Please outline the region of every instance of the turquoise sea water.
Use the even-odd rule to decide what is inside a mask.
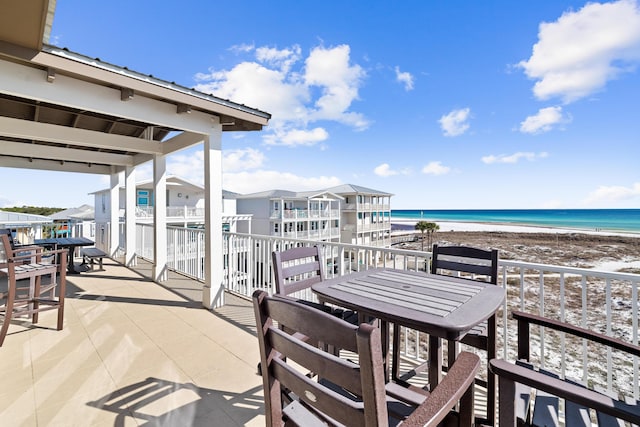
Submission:
[[[640,209],[538,209],[534,210],[391,210],[392,220],[410,220],[469,222],[495,223],[549,227],[620,232],[640,233]]]

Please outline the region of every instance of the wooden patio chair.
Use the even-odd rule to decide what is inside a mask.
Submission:
[[[261,360],[267,426],[295,425],[300,426],[385,426],[392,425],[415,426],[437,426],[446,419],[456,421],[461,426],[471,426],[473,421],[473,381],[479,366],[479,358],[471,353],[462,353],[449,371],[443,382],[428,395],[410,388],[402,389],[391,383],[385,384],[380,329],[366,323],[356,326],[325,312],[292,300],[277,296],[269,297],[265,291],[255,291],[253,298]],[[310,342],[325,342],[350,351],[354,355],[348,360],[317,348]],[[276,324],[297,332],[290,334],[279,328]],[[300,340],[300,336],[310,337],[309,341]],[[459,404],[457,414],[451,411]]]
[[[43,262],[43,248],[36,246],[20,246],[13,249],[11,243],[11,233],[2,232],[0,236],[0,275],[6,276],[7,288],[5,292],[0,293],[0,315],[2,322],[0,329],[0,347],[3,343],[12,319],[19,316],[31,316],[32,323],[38,323],[38,314],[42,311],[57,309],[58,313],[57,322],[57,329],[62,331],[64,314],[64,302],[66,282],[66,250],[58,250],[47,253],[60,259],[60,264]]]
[[[497,284],[499,255],[497,250],[486,250],[478,248],[463,246],[439,246],[434,243],[432,251],[431,266],[430,270],[431,274],[450,275],[467,279]],[[488,424],[493,424],[495,419],[496,381],[492,373],[488,371],[488,361],[496,357],[496,320],[495,315],[486,321],[476,326],[459,341],[470,346],[487,352],[487,381],[475,381],[487,389],[487,409],[486,420]],[[400,329],[398,325],[394,325],[393,334],[393,378],[401,377],[399,370],[399,357]],[[448,345],[448,366],[452,366],[459,352],[459,342],[449,340]],[[430,337],[430,344],[439,347],[439,338]],[[427,365],[418,368],[413,372],[418,372]]]
[[[281,251],[272,251],[273,270],[275,281],[275,293],[281,296],[291,297],[316,308],[327,312],[355,324],[358,322],[357,314],[351,311],[310,301],[311,286],[324,280],[323,258],[319,246],[296,247]]]
[[[547,370],[535,368],[530,362],[530,325],[538,325],[544,328],[560,332],[627,353],[632,356],[640,357],[640,346],[635,345],[609,336],[553,319],[517,311],[511,314],[518,322],[518,360],[514,363],[499,359],[490,360],[490,369],[498,376],[499,388],[499,423],[500,427],[534,425],[558,425],[563,422],[566,427],[596,425],[591,422],[595,419],[599,427],[607,426],[640,425],[640,404],[631,397],[620,396],[615,392],[600,390],[595,387],[589,388],[577,381],[565,378]],[[558,409],[564,407],[564,420],[560,419]]]

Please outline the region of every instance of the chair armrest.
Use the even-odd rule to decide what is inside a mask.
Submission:
[[[640,423],[640,406],[628,404],[579,385],[549,376],[529,368],[521,366],[499,359],[491,359],[490,364],[490,370],[499,377],[513,382],[527,385],[531,387],[596,410],[636,424]],[[500,396],[500,403],[501,407],[504,399],[513,400],[513,396]],[[507,404],[510,400],[504,400]],[[504,388],[500,387],[502,393]]]
[[[9,258],[8,261],[21,263],[26,262],[40,262],[42,257],[46,255],[47,256],[55,255],[60,254],[66,256],[67,249],[59,249],[55,250],[46,252],[46,254],[41,251],[38,251],[33,253],[29,253],[21,255],[17,255]],[[13,252],[26,252],[21,250],[17,250]],[[40,249],[42,248],[37,246],[35,247]]]
[[[560,321],[537,315],[518,311],[513,311],[512,315],[514,319],[527,324],[536,324],[562,332],[566,332],[575,336],[587,339],[628,353],[636,356],[640,356],[640,346],[635,345],[625,341],[586,329],[579,327]]]
[[[32,255],[40,254],[42,253],[44,248],[40,246],[34,245],[26,245],[24,246],[18,246],[12,249],[12,255],[13,257],[20,256],[24,254]]]
[[[442,381],[431,393],[424,403],[419,406],[402,424],[404,426],[437,426],[467,393],[471,402],[461,402],[460,409],[461,414],[466,411],[473,418],[473,386],[476,374],[480,366],[480,360],[478,356],[468,352],[461,352],[455,362]],[[460,425],[465,425],[462,421]]]

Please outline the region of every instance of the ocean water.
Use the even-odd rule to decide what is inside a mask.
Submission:
[[[594,230],[623,232],[640,233],[640,209],[536,209],[532,210],[391,210],[391,219],[417,221],[421,220],[430,221],[477,222],[564,228],[596,231]]]

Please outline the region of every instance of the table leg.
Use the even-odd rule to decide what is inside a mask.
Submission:
[[[431,391],[440,383],[443,358],[442,353],[442,340],[438,337],[429,334],[429,350],[428,348],[429,356],[429,385]]]
[[[75,268],[74,260],[75,246],[70,246],[68,250],[68,260],[67,273],[70,274],[79,274],[79,273]]]

